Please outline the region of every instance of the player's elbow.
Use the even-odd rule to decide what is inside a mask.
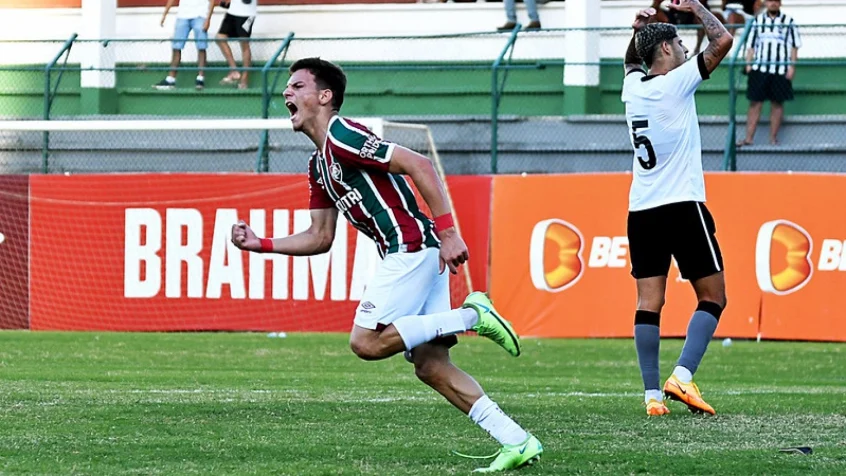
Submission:
[[[718,40],[718,46],[719,50],[722,54],[724,56],[730,51],[733,45],[734,39],[731,34],[726,32],[725,34],[721,36]]]
[[[317,254],[321,254],[329,252],[332,246],[334,240],[334,236],[330,237],[324,236],[319,243],[317,249]]]
[[[321,254],[329,252],[333,243],[334,239],[334,229],[330,230],[323,230],[319,231],[314,234],[313,243],[313,248],[314,254]]]

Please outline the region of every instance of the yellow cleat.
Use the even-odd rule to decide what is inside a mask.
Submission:
[[[716,413],[712,406],[705,402],[702,397],[697,385],[692,381],[687,384],[681,382],[674,374],[664,384],[663,391],[666,397],[673,400],[679,401],[687,405],[690,411],[694,413],[707,413],[715,416]]]
[[[646,412],[648,416],[661,416],[669,414],[670,412],[666,405],[661,401],[654,399],[650,399],[648,403],[646,403]]]

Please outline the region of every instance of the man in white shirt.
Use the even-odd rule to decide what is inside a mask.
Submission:
[[[206,65],[206,52],[208,41],[208,31],[214,6],[213,0],[180,0],[179,3],[172,45],[172,52],[171,69],[168,76],[153,87],[162,90],[175,89],[176,83],[177,69],[181,61],[181,51],[184,47],[189,35],[193,31],[198,53],[198,74],[195,80],[195,89],[204,89],[204,69]],[[163,27],[169,11],[177,0],[168,0],[159,25]]]
[[[684,346],[674,371],[663,387],[663,392],[668,398],[685,403],[692,412],[716,414],[713,408],[705,402],[692,379],[711,340],[726,302],[722,257],[715,235],[715,223],[705,204],[705,190],[701,159],[701,140],[694,94],[699,84],[708,77],[731,48],[733,39],[719,20],[697,0],[673,0],[669,8],[694,14],[708,36],[709,44],[702,53],[687,62],[687,50],[673,25],[666,23],[648,23],[657,10],[651,8],[638,12],[633,25],[635,32],[626,53],[622,95],[634,153],[627,228],[632,269],[631,274],[636,280],[638,298],[634,329],[635,344],[644,385],[647,415],[656,416],[670,413],[664,403],[659,380],[660,313],[664,303],[667,279],[672,257],[676,260],[683,278],[691,282],[699,303],[690,321]]]
[[[251,64],[251,56],[250,39],[252,30],[257,14],[257,8],[258,0],[221,0],[220,5],[228,9],[217,34],[218,44],[230,68],[229,74],[220,83],[224,85],[232,85],[237,84],[239,89],[246,89],[248,85],[248,75]],[[239,72],[232,52],[227,40],[231,38],[240,39],[243,72]]]

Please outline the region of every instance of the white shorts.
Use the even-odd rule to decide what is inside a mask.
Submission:
[[[376,330],[382,326],[386,326],[402,316],[429,314],[450,311],[449,271],[445,270],[443,274],[439,274],[439,248],[430,248],[412,253],[391,253],[384,258],[365,289],[355,315],[354,324],[367,329]]]

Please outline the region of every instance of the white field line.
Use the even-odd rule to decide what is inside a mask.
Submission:
[[[324,394],[296,389],[202,389],[180,389],[122,389],[100,390],[78,390],[71,392],[78,394],[102,394],[177,395],[286,395],[309,397],[320,397],[343,398],[347,400],[360,398],[364,401],[392,401],[413,399],[417,396],[436,395],[431,392],[415,391],[411,392],[398,390],[397,393],[403,392],[401,396],[371,396],[375,393],[380,394],[391,393],[390,391],[378,392],[373,392],[354,390],[341,394],[334,392]],[[738,390],[708,390],[706,395],[728,395],[732,396],[755,395],[846,394],[846,387],[786,387],[782,388],[757,388]],[[571,391],[569,392],[536,392],[521,394],[511,394],[511,396],[523,396],[531,398],[540,397],[593,398],[621,398],[643,395],[639,392],[591,392]]]
[[[76,397],[67,399],[62,396],[51,395],[45,400],[33,404],[40,406],[56,406],[78,404],[80,397],[87,397],[100,404],[125,404],[126,400],[120,396],[143,396],[138,403],[172,404],[198,402],[221,402],[264,403],[280,399],[289,403],[306,402],[318,402],[351,404],[362,403],[422,402],[439,400],[438,394],[428,391],[398,391],[399,395],[394,395],[389,391],[369,392],[365,390],[342,392],[312,392],[295,389],[205,389],[201,388],[189,389],[170,388],[172,389],[121,389],[99,390],[74,389],[67,393]],[[846,387],[788,387],[784,388],[756,388],[745,390],[708,391],[706,396],[783,395],[846,395]],[[507,395],[511,399],[566,398],[578,399],[631,398],[643,397],[641,392],[554,392],[550,391]],[[22,406],[24,402],[13,402],[6,399],[6,404],[15,407]]]

